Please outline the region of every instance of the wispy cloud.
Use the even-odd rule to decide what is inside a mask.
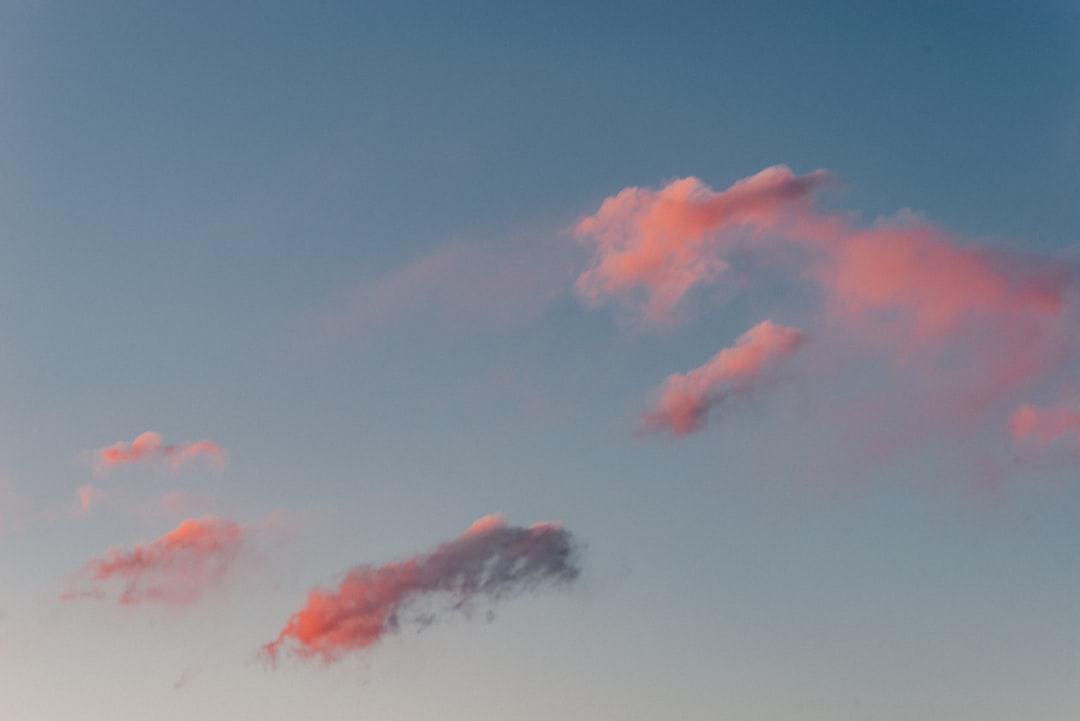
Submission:
[[[202,457],[218,468],[224,467],[228,456],[223,449],[215,443],[207,440],[174,444],[164,444],[161,435],[151,430],[138,435],[131,443],[119,442],[98,449],[93,452],[95,471],[103,474],[116,467],[127,464],[146,463],[165,463],[175,469]]]
[[[733,347],[723,349],[704,365],[687,373],[672,375],[664,382],[655,405],[643,414],[644,426],[651,431],[667,431],[674,437],[684,436],[705,428],[709,411],[729,397],[749,392],[756,387],[763,372],[770,366],[798,350],[809,338],[797,329],[763,321],[738,337]]]
[[[322,346],[330,346],[363,331],[396,325],[411,317],[427,317],[461,326],[479,322],[486,325],[503,326],[532,317],[544,306],[562,293],[571,272],[568,247],[551,239],[530,242],[514,239],[499,244],[454,242],[440,246],[376,279],[359,284],[320,308],[308,321],[316,343]]]
[[[92,558],[76,576],[75,588],[61,596],[66,600],[85,598],[105,599],[113,582],[119,582],[122,588],[116,599],[121,606],[151,603],[170,605],[188,605],[198,600],[204,591],[224,578],[254,535],[268,528],[267,524],[256,527],[245,527],[234,521],[209,516],[196,519],[187,519],[165,535],[151,542],[138,544],[130,550],[115,547],[101,557]]]
[[[580,573],[575,561],[576,547],[572,535],[557,523],[539,523],[526,528],[508,526],[500,516],[488,516],[477,521],[460,537],[442,544],[430,553],[379,566],[360,565],[352,569],[335,590],[313,589],[302,609],[294,613],[276,639],[262,647],[262,657],[275,664],[283,648],[303,659],[318,659],[326,663],[336,662],[346,653],[371,646],[410,619],[419,624],[430,623],[439,610],[464,610],[477,599],[497,600],[517,595],[546,583],[566,583],[574,580]],[[442,596],[447,606],[428,610],[412,619],[402,618],[411,605],[427,598]]]

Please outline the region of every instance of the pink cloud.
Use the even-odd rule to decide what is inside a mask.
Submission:
[[[507,526],[500,516],[488,516],[474,523],[462,536],[437,546],[431,553],[379,566],[360,565],[351,570],[335,590],[313,589],[302,609],[294,613],[276,639],[263,647],[262,656],[275,664],[283,647],[302,659],[319,659],[327,664],[337,661],[346,653],[369,647],[400,626],[410,605],[436,595],[446,596],[450,609],[461,610],[478,598],[493,600],[510,597],[548,582],[570,582],[580,573],[573,561],[575,548],[572,536],[557,523],[540,523],[527,528]],[[416,624],[430,623],[435,614],[417,615]]]
[[[1045,445],[1064,436],[1072,436],[1077,444],[1080,444],[1080,402],[1074,401],[1057,405],[1040,407],[1029,405],[1022,405],[1012,416],[1009,429],[1012,436],[1019,441],[1032,441]]]
[[[81,598],[104,598],[109,584],[114,581],[121,581],[124,587],[116,601],[123,605],[157,603],[169,605],[187,605],[195,602],[206,588],[218,582],[225,576],[252,534],[260,529],[243,527],[234,521],[205,516],[198,519],[188,519],[157,540],[136,546],[130,550],[113,548],[104,557],[90,559],[82,573],[90,578],[88,586],[63,595],[66,600]]]
[[[848,227],[834,219],[814,219],[800,228],[825,251],[812,272],[839,312],[858,314],[884,311],[909,322],[912,335],[918,339],[940,337],[956,330],[961,324],[985,316],[1005,323],[1023,317],[1054,317],[1061,312],[1069,278],[1052,264],[1012,257],[1000,252],[962,246],[951,234],[909,214],[888,222],[880,222],[869,228]]]
[[[148,431],[141,434],[130,443],[118,442],[113,445],[94,450],[95,467],[101,474],[119,465],[147,462],[166,462],[175,469],[202,456],[218,468],[222,468],[226,461],[226,453],[216,444],[208,440],[165,445],[160,434],[152,431]]]
[[[583,219],[575,229],[576,235],[594,250],[590,267],[577,278],[576,287],[582,298],[594,305],[612,297],[644,296],[639,305],[644,320],[668,324],[676,319],[676,307],[694,286],[713,281],[728,267],[724,254],[731,250],[740,233],[751,233],[774,228],[809,207],[811,191],[831,178],[824,170],[797,177],[786,166],[773,166],[716,193],[694,177],[673,181],[659,191],[630,187],[605,200],[596,214]]]
[[[655,407],[642,414],[646,429],[653,431],[667,430],[674,437],[684,436],[705,428],[709,411],[729,397],[748,392],[756,386],[762,373],[770,366],[795,352],[808,340],[806,335],[795,329],[764,321],[738,337],[733,347],[723,349],[704,365],[687,373],[671,375],[663,384]]]

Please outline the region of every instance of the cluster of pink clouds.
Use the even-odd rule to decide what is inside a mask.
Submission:
[[[283,647],[302,659],[318,658],[327,663],[339,660],[343,654],[370,646],[401,624],[403,612],[426,599],[448,599],[450,610],[462,611],[478,599],[497,600],[532,590],[545,583],[566,583],[578,577],[573,537],[557,523],[541,523],[525,528],[508,526],[500,515],[481,518],[458,538],[440,545],[431,553],[376,567],[363,565],[353,568],[336,591],[311,590],[306,605],[291,617],[275,639],[261,648],[263,657],[275,664]],[[90,560],[73,575],[71,589],[60,596],[65,600],[106,600],[112,591],[116,603],[128,606],[151,604],[185,606],[197,602],[207,590],[221,582],[249,552],[257,535],[280,526],[281,516],[274,515],[258,526],[245,526],[232,520],[207,515],[187,519],[157,539],[126,549],[118,547]],[[211,441],[165,445],[159,433],[144,432],[131,443],[117,443],[94,451],[96,471],[127,463],[160,462],[176,468],[202,455],[221,466],[227,455]],[[156,504],[167,512],[181,512],[207,504],[210,499],[173,488]],[[84,485],[77,490],[78,506],[73,515],[85,517],[105,492],[96,486]],[[431,609],[416,622],[431,623],[437,615]]]
[[[86,598],[103,599],[107,596],[106,590],[113,581],[122,581],[122,589],[117,598],[120,604],[161,603],[171,605],[187,605],[197,600],[205,589],[223,578],[253,534],[265,530],[266,526],[244,527],[234,521],[208,516],[188,519],[153,542],[137,544],[133,549],[112,548],[102,557],[90,559],[76,575],[77,588],[62,595],[67,600]],[[161,464],[176,469],[203,456],[219,469],[224,467],[227,455],[218,444],[206,440],[166,445],[159,433],[148,431],[138,435],[131,443],[119,442],[92,451],[94,469],[100,476],[110,469],[123,464]],[[183,489],[173,489],[165,493],[155,505],[165,512],[180,513],[208,503],[208,497],[193,496]],[[77,506],[72,515],[85,518],[108,493],[96,485],[84,484],[76,490]]]
[[[99,476],[105,476],[112,468],[127,464],[161,464],[176,470],[203,457],[215,468],[222,471],[227,461],[227,453],[216,443],[206,440],[173,444],[165,444],[161,435],[153,430],[140,433],[132,442],[118,442],[97,449],[89,453],[95,473]],[[93,484],[83,484],[75,490],[76,506],[71,515],[75,517],[86,517],[107,495],[106,490]],[[176,512],[202,504],[206,497],[194,497],[179,489],[168,491],[158,504],[162,510]]]
[[[1075,404],[1039,409],[1026,405],[1018,409],[1018,394],[1032,391],[1037,383],[1050,381],[1076,356],[1075,307],[1077,268],[1052,259],[1017,254],[970,244],[907,211],[891,219],[863,225],[855,215],[821,210],[813,193],[832,184],[832,175],[820,170],[799,177],[785,166],[774,166],[716,192],[694,177],[677,180],[658,190],[630,187],[604,201],[597,212],[578,223],[576,233],[593,255],[576,282],[577,293],[590,305],[618,302],[648,325],[673,325],[684,319],[686,301],[694,289],[717,283],[734,274],[733,259],[787,274],[790,282],[815,290],[822,303],[811,321],[852,345],[877,352],[917,373],[926,389],[926,414],[951,423],[978,426],[1004,401],[1012,399],[1015,418],[993,421],[1016,437],[1048,442],[1077,429]],[[642,415],[647,428],[684,436],[704,428],[707,411],[732,393],[744,393],[758,384],[763,372],[798,349],[809,336],[765,320],[697,370],[669,377],[655,406]]]
[[[526,528],[508,526],[500,515],[491,515],[476,521],[459,537],[438,546],[433,552],[380,566],[359,565],[350,571],[336,590],[312,589],[303,608],[293,614],[275,639],[262,647],[261,656],[275,665],[284,646],[300,659],[319,659],[327,664],[340,660],[344,654],[371,646],[401,625],[403,612],[425,599],[445,599],[447,608],[431,609],[413,619],[418,624],[432,623],[440,610],[465,611],[477,600],[497,601],[546,585],[572,582],[580,572],[575,560],[577,549],[572,535],[556,523],[538,523]],[[248,528],[228,519],[207,516],[186,520],[154,542],[136,544],[133,549],[113,548],[101,557],[91,558],[77,575],[73,589],[61,595],[62,600],[106,600],[111,583],[120,582],[120,591],[114,600],[121,605],[159,604],[182,607],[196,602],[207,589],[222,581],[257,534],[277,525],[274,516],[262,525]]]

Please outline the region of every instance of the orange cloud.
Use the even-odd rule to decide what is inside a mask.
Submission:
[[[68,600],[83,597],[104,598],[107,585],[114,580],[123,581],[123,588],[117,600],[121,604],[160,603],[170,605],[187,605],[197,600],[205,589],[223,578],[250,536],[258,529],[246,528],[233,521],[204,516],[198,519],[188,519],[157,540],[144,544],[138,544],[130,551],[119,548],[111,549],[104,557],[91,559],[82,571],[90,577],[88,587],[63,595]]]
[[[1080,445],[1080,403],[1075,401],[1054,406],[1037,407],[1030,405],[1023,405],[1012,415],[1009,431],[1016,440],[1032,440],[1044,445],[1067,435],[1073,435],[1075,441]]]
[[[207,440],[164,445],[160,434],[152,431],[148,431],[141,434],[130,443],[119,442],[94,451],[95,467],[101,473],[120,465],[144,462],[166,462],[175,469],[200,457],[204,457],[217,467],[223,467],[226,461],[226,453],[216,444]]]
[[[731,396],[747,392],[756,386],[761,374],[767,367],[792,354],[807,342],[807,336],[795,329],[764,321],[738,337],[734,346],[720,351],[709,362],[688,373],[671,375],[664,383],[654,408],[642,414],[646,429],[654,431],[668,430],[672,436],[679,437],[701,430],[705,426],[709,410]]]
[[[451,610],[464,610],[476,599],[498,600],[532,589],[545,582],[571,582],[580,573],[573,561],[575,546],[571,534],[555,523],[540,523],[527,528],[507,526],[500,516],[488,516],[474,523],[462,536],[438,546],[433,552],[376,567],[364,565],[353,568],[335,590],[312,589],[304,607],[293,615],[275,640],[262,647],[262,657],[275,664],[283,647],[302,659],[319,659],[325,663],[337,662],[343,654],[371,646],[409,619],[419,624],[431,623],[435,616],[431,611],[406,620],[403,615],[410,607],[428,597],[444,595]]]

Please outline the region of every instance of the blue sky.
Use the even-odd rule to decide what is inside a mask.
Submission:
[[[823,290],[775,265],[753,278],[736,255],[722,281],[700,283],[680,304],[679,323],[648,326],[617,296],[590,303],[575,282],[601,252],[574,228],[626,187],[657,189],[692,175],[717,192],[781,163],[798,176],[826,168],[836,180],[814,202],[860,229],[910,210],[961,248],[1003,248],[1016,265],[1074,271],[1080,202],[1080,13],[1067,2],[545,4],[527,8],[495,3],[9,3],[0,4],[0,493],[0,716],[13,719],[338,718],[707,719],[1074,719],[1080,708],[1077,446],[1067,434],[1040,448],[1011,438],[991,419],[959,434],[929,418],[917,440],[880,454],[867,449],[905,413],[921,418],[926,377],[952,379],[949,363],[912,373],[901,354],[855,343],[875,329],[839,325],[822,307]],[[331,587],[351,568],[425,553],[496,511],[515,527],[556,519],[581,542],[581,576],[571,585],[494,604],[495,621],[451,615],[420,633],[408,627],[326,666],[290,657],[273,669],[254,658],[316,586]],[[255,527],[272,514],[288,520],[192,604],[176,607],[59,600],[88,559],[164,536],[186,517],[205,514]],[[690,372],[765,318],[805,330],[813,340],[759,390],[725,399],[706,427],[682,439],[641,432],[640,416],[672,374]],[[176,444],[209,439],[228,452],[227,465],[138,463],[95,474],[93,451],[147,432]],[[1075,355],[1052,363],[1033,345],[1034,360],[1050,369],[994,406],[1002,420],[1020,403],[1052,408],[1080,390]],[[829,420],[866,402],[886,416],[854,432]],[[154,504],[170,489],[203,501],[172,515]],[[102,496],[77,518],[77,488],[91,484]]]

